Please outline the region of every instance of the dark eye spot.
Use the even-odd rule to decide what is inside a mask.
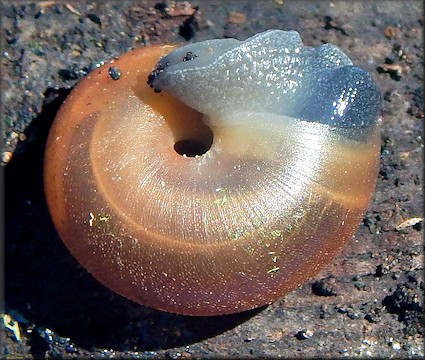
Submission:
[[[165,68],[169,66],[169,62],[166,62],[165,65],[158,63],[155,69],[150,73],[148,77],[147,84],[150,85],[151,88],[153,88],[153,83],[158,74],[162,72]],[[155,89],[155,92],[160,92],[160,90]]]
[[[197,56],[198,55],[191,53],[193,52],[187,52],[185,56],[182,61],[183,61],[183,62],[192,60],[196,58]]]

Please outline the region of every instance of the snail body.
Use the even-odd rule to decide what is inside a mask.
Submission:
[[[377,122],[379,92],[368,74],[357,67],[335,46],[325,45],[316,49],[303,46],[297,33],[271,30],[241,42],[234,39],[214,40],[183,46],[152,46],[132,51],[92,72],[74,89],[61,108],[49,134],[45,163],[45,186],[48,205],[58,232],[73,255],[99,281],[118,293],[141,304],[165,311],[193,315],[214,315],[238,312],[270,303],[292,290],[313,276],[337,254],[354,233],[372,196],[379,162],[379,131]],[[117,81],[110,76],[111,65],[120,70],[121,76]]]

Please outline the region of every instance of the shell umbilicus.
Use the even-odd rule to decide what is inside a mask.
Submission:
[[[69,250],[92,275],[109,288],[136,302],[165,311],[194,315],[212,315],[238,312],[270,303],[311,278],[339,252],[356,230],[373,193],[379,161],[379,130],[377,119],[381,97],[369,74],[353,64],[337,47],[328,44],[315,48],[304,46],[297,32],[270,30],[243,41],[233,39],[211,40],[184,46],[151,46],[124,54],[121,58],[94,71],[75,88],[60,110],[49,135],[45,163],[45,185],[48,203],[56,228]],[[122,74],[118,81],[109,75],[111,65]]]

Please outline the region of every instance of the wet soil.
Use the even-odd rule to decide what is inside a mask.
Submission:
[[[5,306],[2,317],[0,351],[3,358],[44,358],[117,357],[121,358],[342,357],[423,357],[423,295],[424,291],[423,262],[423,130],[424,112],[423,3],[419,1],[330,2],[326,1],[191,1],[187,2],[129,1],[99,3],[46,1],[38,2],[2,2],[1,112],[2,116],[2,158],[5,176]],[[49,128],[60,105],[74,85],[94,68],[130,49],[158,43],[193,42],[211,38],[233,37],[243,39],[270,28],[298,30],[306,45],[318,45],[328,42],[336,44],[358,65],[370,71],[383,94],[381,164],[376,192],[362,223],[348,247],[318,276],[270,306],[241,314],[201,318],[168,314],[139,306],[113,293],[94,280],[68,253],[53,227],[46,206],[42,184],[42,165],[44,148]]]

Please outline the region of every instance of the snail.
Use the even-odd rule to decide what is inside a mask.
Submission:
[[[60,109],[50,131],[45,158],[45,188],[49,209],[58,233],[74,257],[101,283],[130,300],[163,311],[189,315],[217,315],[239,312],[271,303],[307,281],[335,257],[356,231],[373,193],[379,164],[379,121],[380,93],[367,71],[354,66],[348,57],[334,45],[326,44],[319,47],[305,47],[296,31],[269,30],[242,41],[234,39],[209,40],[180,47],[173,45],[153,45],[131,51],[92,72],[75,87]]]

